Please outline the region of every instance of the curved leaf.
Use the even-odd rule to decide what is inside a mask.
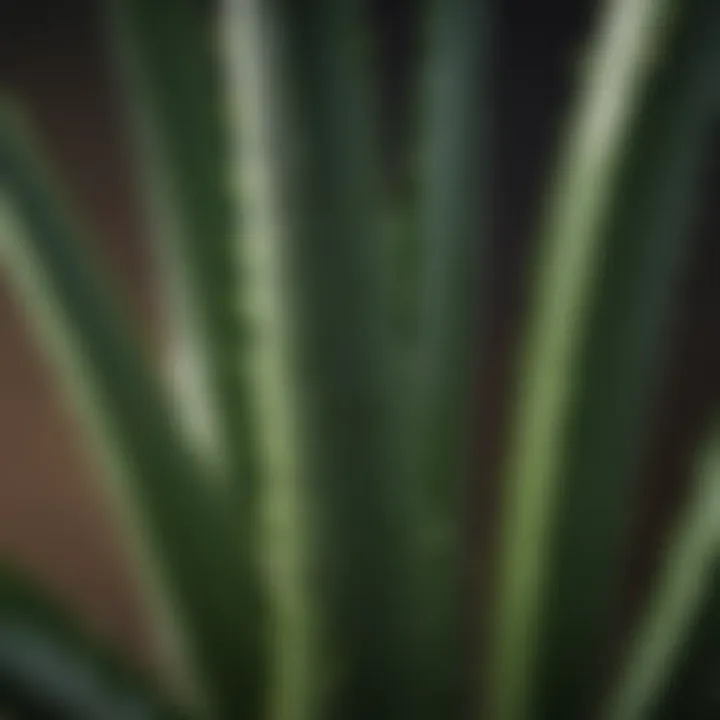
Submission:
[[[651,591],[649,607],[619,678],[618,686],[608,701],[606,717],[616,720],[632,720],[650,717],[699,717],[690,708],[712,699],[707,690],[715,690],[712,674],[717,666],[711,662],[699,663],[692,657],[713,637],[716,644],[715,656],[720,656],[716,645],[719,629],[717,612],[711,609],[720,606],[718,591],[718,562],[720,558],[720,435],[716,432],[698,464],[694,492],[669,543],[661,575],[656,587]],[[694,693],[683,692],[682,685],[692,686],[694,681],[691,673],[684,683],[677,681],[692,665],[701,678],[705,675],[706,688],[696,688]],[[713,716],[720,708],[720,697],[716,697]]]
[[[169,363],[180,402],[178,410],[198,439],[202,451],[225,474],[230,474],[238,499],[241,527],[251,527],[257,469],[243,376],[237,365],[238,348],[248,339],[233,295],[241,274],[234,257],[231,234],[232,200],[230,191],[226,119],[222,111],[219,65],[211,13],[195,0],[106,0],[108,27],[123,89],[138,161],[150,207],[158,266],[165,288],[166,319],[171,330]]]
[[[238,304],[253,320],[257,336],[248,370],[254,375],[266,467],[267,543],[278,625],[275,653],[280,670],[275,693],[279,717],[393,717],[408,689],[403,662],[407,651],[406,536],[400,498],[402,490],[392,441],[400,436],[391,425],[388,362],[382,283],[376,147],[372,133],[373,114],[362,44],[367,29],[360,2],[320,0],[309,2],[228,0],[224,5],[230,103],[238,134],[233,149],[235,187],[245,222],[238,222],[238,251],[248,276]]]
[[[160,696],[158,692],[98,642],[93,640],[74,618],[20,574],[4,566],[0,571],[0,709],[24,720],[55,718],[96,720],[179,720],[185,716]]]
[[[251,547],[242,546],[234,528],[235,517],[227,502],[209,486],[179,432],[166,399],[107,289],[108,281],[91,264],[89,251],[79,243],[74,229],[52,193],[43,168],[9,117],[3,117],[0,126],[0,265],[22,304],[25,315],[57,367],[71,400],[80,407],[86,430],[104,453],[104,459],[120,501],[117,507],[127,511],[125,526],[148,584],[163,587],[164,623],[180,641],[203,702],[214,704],[233,717],[258,707],[262,666],[258,658],[257,589],[248,581]]]
[[[610,0],[593,50],[586,87],[550,203],[537,269],[538,275],[517,395],[517,411],[506,477],[508,487],[496,641],[491,663],[491,715],[498,720],[532,717],[583,716],[615,591],[624,531],[663,358],[676,281],[684,265],[684,236],[717,107],[718,4],[712,0]]]

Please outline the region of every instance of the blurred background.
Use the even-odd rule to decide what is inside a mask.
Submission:
[[[66,411],[4,285],[0,282],[0,560],[12,559],[45,581],[59,597],[81,611],[93,629],[148,670],[155,664],[146,618],[129,563],[116,534],[112,514],[70,413]],[[588,0],[499,0],[496,5],[493,129],[494,134],[492,282],[484,367],[478,368],[483,423],[477,445],[486,471],[475,489],[475,572],[480,586],[489,565],[497,494],[492,482],[502,452],[507,399],[532,257],[529,251],[546,180],[551,176],[554,150],[581,66],[583,46],[600,3]],[[0,0],[0,94],[13,98],[24,108],[107,265],[111,268],[147,341],[157,348],[162,337],[145,226],[99,13],[99,3],[91,0]],[[642,489],[626,571],[626,601],[617,623],[619,637],[634,612],[655,562],[657,546],[683,497],[684,481],[699,436],[720,396],[720,136],[707,168],[704,203],[689,237],[692,263],[682,286],[661,400],[653,421],[651,449],[644,461]],[[402,149],[412,102],[410,78],[417,60],[416,25],[420,3],[406,0],[372,2],[384,79],[385,113],[383,120],[390,169],[402,178]],[[212,3],[205,2],[202,11],[212,12]]]

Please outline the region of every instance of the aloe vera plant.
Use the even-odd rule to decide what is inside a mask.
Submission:
[[[515,405],[503,474],[503,506],[490,647],[474,647],[475,610],[466,579],[473,564],[466,499],[476,478],[474,386],[482,358],[483,297],[492,274],[484,251],[489,240],[491,2],[487,0],[437,0],[426,8],[416,127],[417,186],[410,202],[389,191],[376,130],[379,100],[364,3],[359,0],[222,0],[211,32],[191,0],[106,0],[106,18],[150,214],[173,353],[168,362],[185,367],[180,379],[147,357],[107,278],[95,262],[16,110],[4,106],[0,120],[0,267],[98,448],[138,564],[175,685],[166,692],[119,661],[17,569],[0,570],[0,708],[19,718],[427,718],[484,717],[501,720],[587,717],[596,699],[597,655],[616,600],[628,522],[666,350],[687,232],[710,139],[720,120],[720,4],[715,0],[605,0],[562,147],[541,232],[523,349],[512,389]],[[696,492],[670,544],[666,566],[611,690],[595,714],[619,719],[709,716],[719,708],[708,689],[718,655],[717,534],[718,453],[716,435],[698,470]],[[413,263],[399,271],[387,248],[401,239],[385,214],[400,215]],[[481,678],[469,657],[487,657]]]

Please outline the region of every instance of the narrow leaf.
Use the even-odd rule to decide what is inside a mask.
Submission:
[[[229,89],[238,132],[234,149],[236,190],[243,204],[245,224],[238,223],[238,246],[247,278],[239,302],[255,323],[255,344],[249,370],[254,374],[264,447],[269,550],[278,628],[275,654],[280,672],[276,682],[277,717],[398,717],[401,696],[408,691],[402,679],[406,605],[400,600],[406,589],[403,521],[400,512],[401,485],[395,471],[390,422],[385,316],[382,307],[381,236],[377,205],[377,156],[362,45],[366,26],[358,2],[319,0],[309,3],[227,0],[225,20]]]
[[[531,298],[531,317],[517,392],[517,406],[506,479],[507,490],[496,638],[489,687],[492,717],[500,720],[529,717],[583,716],[617,581],[625,527],[664,355],[675,287],[684,263],[684,239],[716,107],[718,4],[711,0],[678,3],[652,0],[610,0],[592,50],[585,87],[552,195],[537,265],[537,285]]]
[[[416,520],[420,546],[417,556],[422,581],[416,592],[422,615],[420,633],[427,636],[418,654],[424,680],[415,685],[421,696],[417,711],[428,717],[460,716],[464,699],[467,617],[464,607],[466,588],[467,493],[472,472],[473,416],[477,393],[474,381],[480,373],[478,346],[481,325],[482,249],[486,241],[488,201],[487,169],[489,4],[478,0],[441,0],[430,3],[426,17],[426,66],[421,88],[419,195],[417,204],[420,275],[415,356],[410,359],[412,393],[406,421],[412,464],[408,494],[420,506]]]
[[[682,640],[682,645],[674,650],[675,656],[671,663],[671,671],[663,688],[657,692],[646,716],[655,720],[673,720],[680,717],[692,718],[696,720],[711,720],[717,717],[720,710],[720,698],[718,694],[717,669],[720,664],[720,560],[716,557],[712,570],[708,568],[706,586],[696,609],[692,623],[687,626],[687,634]]]
[[[607,717],[616,720],[631,720],[650,717],[652,708],[664,708],[668,705],[667,690],[672,689],[671,680],[691,652],[693,635],[718,636],[705,623],[703,632],[696,625],[703,617],[703,607],[718,603],[717,588],[717,569],[720,556],[720,436],[716,433],[702,457],[697,470],[696,487],[674,533],[669,542],[663,569],[656,587],[651,591],[647,617],[643,620],[620,675],[618,686],[608,703]]]
[[[258,621],[247,558],[232,525],[235,519],[225,500],[211,490],[182,439],[161,389],[146,365],[128,327],[106,289],[109,282],[91,264],[90,258],[52,192],[43,169],[12,119],[3,116],[0,126],[0,266],[17,294],[28,321],[56,365],[71,400],[79,406],[89,436],[102,451],[122,509],[127,511],[126,527],[148,582],[162,584],[168,624],[179,631],[203,700],[221,706],[232,718],[257,707],[261,666],[257,656],[256,631]]]
[[[143,718],[150,720],[179,720],[184,715],[161,697],[152,686],[89,634],[73,616],[19,573],[4,566],[0,571],[0,710],[26,720],[49,718],[127,720]]]
[[[237,365],[237,346],[246,340],[232,297],[238,277],[231,246],[231,202],[227,168],[227,134],[222,110],[220,80],[213,16],[195,0],[106,0],[109,29],[122,84],[129,119],[148,200],[160,276],[165,283],[166,320],[171,329],[170,358],[182,415],[199,437],[202,451],[233,477],[239,495],[238,510],[243,519],[242,526],[249,528],[256,471],[245,391]]]

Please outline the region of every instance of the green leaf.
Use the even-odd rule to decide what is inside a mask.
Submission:
[[[487,168],[489,4],[475,0],[441,0],[432,3],[426,16],[426,66],[421,87],[420,158],[417,221],[420,264],[415,353],[410,359],[411,395],[406,417],[412,466],[408,492],[418,507],[416,518],[420,546],[417,555],[422,584],[416,589],[422,614],[420,634],[426,636],[418,656],[423,680],[415,685],[421,696],[417,712],[429,717],[458,716],[467,697],[465,665],[467,637],[465,601],[468,590],[466,579],[467,497],[473,469],[475,382],[480,373],[478,345],[482,323],[480,313],[484,282],[483,259],[487,230],[488,197]]]
[[[22,304],[26,319],[34,329],[56,367],[72,401],[79,407],[91,442],[100,449],[119,501],[118,507],[126,511],[126,529],[149,585],[162,585],[166,625],[180,638],[202,701],[218,706],[231,718],[258,709],[262,663],[258,659],[256,589],[250,579],[248,549],[241,546],[234,528],[235,517],[224,496],[214,493],[184,442],[158,383],[152,375],[129,329],[107,290],[108,280],[92,265],[89,250],[80,243],[75,230],[55,198],[45,173],[15,123],[6,115],[0,124],[0,265]]]
[[[50,718],[128,720],[141,717],[156,720],[178,720],[185,716],[164,699],[155,689],[100,642],[91,637],[76,619],[17,571],[4,567],[0,569],[0,710],[26,720]]]
[[[248,339],[235,305],[234,291],[240,275],[232,245],[227,130],[222,110],[219,66],[211,16],[196,0],[107,0],[108,23],[136,148],[154,226],[158,266],[165,284],[166,319],[171,329],[170,361],[173,367],[182,415],[200,437],[202,451],[233,477],[242,528],[252,527],[257,474],[246,390],[237,364],[238,348]]]
[[[277,625],[275,717],[386,718],[400,713],[401,696],[407,693],[403,662],[407,653],[406,536],[394,440],[400,436],[391,426],[386,309],[383,305],[381,226],[378,209],[377,148],[373,130],[372,91],[368,86],[362,43],[367,28],[358,3],[321,1],[301,3],[279,0],[268,3],[228,1],[224,4],[230,102],[238,135],[234,149],[235,181],[245,222],[238,223],[238,244],[247,273],[240,304],[253,321],[256,333],[249,368],[253,375],[264,453],[268,526],[266,535]]]
[[[507,492],[495,643],[491,659],[490,700],[493,719],[583,716],[616,587],[626,523],[664,357],[675,286],[684,264],[684,235],[698,187],[698,177],[717,110],[718,4],[713,0],[671,1],[609,1],[593,50],[586,85],[552,193],[537,266],[538,278],[531,300],[531,316],[517,390],[517,405],[506,477]]]
[[[717,662],[695,663],[694,669],[705,675],[705,699],[702,692],[685,693],[685,704],[677,703],[683,687],[675,681],[690,664],[700,645],[710,638],[718,639],[718,614],[708,615],[708,610],[718,606],[718,562],[720,558],[720,435],[716,432],[704,452],[698,465],[693,493],[668,544],[662,573],[650,595],[647,613],[634,637],[615,690],[607,703],[606,717],[615,720],[631,720],[658,716],[667,717],[700,717],[690,710],[692,703],[708,702],[707,690],[716,690],[713,678],[707,676],[717,671]],[[720,707],[720,697],[715,696],[715,715]],[[679,712],[675,715],[668,715],[669,706]]]
[[[720,710],[720,699],[718,695],[717,670],[720,665],[720,604],[720,563],[716,557],[713,567],[707,571],[706,588],[694,612],[694,617],[680,648],[675,649],[675,656],[671,664],[671,671],[664,688],[657,693],[647,715],[654,720],[673,720],[680,717],[696,720],[711,720],[717,717]]]

